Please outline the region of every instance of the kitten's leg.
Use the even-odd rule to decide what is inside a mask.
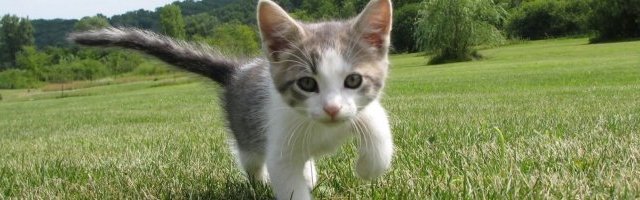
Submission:
[[[303,171],[305,179],[309,188],[312,189],[314,188],[317,182],[317,172],[315,167],[315,163],[313,159],[311,159],[305,163],[304,171]]]
[[[375,179],[381,175],[390,167],[393,154],[393,140],[388,119],[386,113],[378,101],[374,101],[364,110],[359,117],[357,125],[355,129],[361,133],[356,134],[359,138],[359,157],[356,166],[356,171],[359,177],[369,180]]]
[[[306,163],[308,162],[303,159],[296,159],[286,155],[279,154],[281,148],[275,147],[269,150],[270,151],[267,157],[267,166],[269,173],[272,187],[276,195],[278,200],[287,200],[291,199],[298,200],[307,200],[311,199],[310,191],[307,180],[304,174]]]
[[[238,150],[239,157],[240,163],[246,172],[248,177],[253,181],[257,181],[257,182],[265,184],[269,182],[269,176],[266,169],[265,160],[265,156],[259,153],[252,152],[240,150]]]

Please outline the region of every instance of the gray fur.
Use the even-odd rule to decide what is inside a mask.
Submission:
[[[78,44],[90,46],[115,46],[139,50],[157,57],[166,62],[187,71],[193,72],[209,78],[223,85],[227,84],[230,77],[234,75],[236,70],[242,63],[237,60],[223,55],[217,51],[207,46],[189,43],[177,40],[148,31],[141,30],[133,28],[116,28],[112,27],[103,29],[73,33],[69,35],[68,39]]]

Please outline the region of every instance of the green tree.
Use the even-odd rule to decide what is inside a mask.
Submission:
[[[16,89],[31,88],[35,88],[40,87],[41,83],[35,75],[31,72],[26,70],[18,69],[11,69],[0,72],[0,89]]]
[[[112,51],[106,56],[101,61],[110,69],[112,74],[117,75],[127,73],[132,71],[145,61],[143,59],[139,54],[126,51]]]
[[[34,39],[33,34],[34,30],[28,18],[20,18],[14,15],[5,15],[0,21],[0,39],[2,46],[0,46],[0,70],[4,69],[10,66],[15,66],[15,57],[17,53],[21,50],[23,46],[29,46],[34,45]]]
[[[24,46],[21,52],[17,53],[16,58],[16,64],[18,68],[30,71],[42,81],[47,81],[46,75],[43,69],[47,65],[51,64],[52,58],[51,56],[43,52],[39,52],[34,46]]]
[[[185,29],[187,36],[191,38],[197,35],[202,36],[208,36],[212,34],[214,29],[219,25],[219,21],[216,17],[211,15],[207,13],[200,13],[200,14],[189,16],[184,18],[186,26]]]
[[[592,0],[592,12],[589,22],[590,20],[591,27],[597,32],[596,37],[592,39],[592,42],[615,40],[630,38],[636,38],[640,37],[640,0]]]
[[[417,22],[419,16],[418,14],[421,7],[419,3],[413,3],[411,4],[407,4],[394,10],[394,22],[393,27],[392,42],[395,52],[409,52],[409,53],[418,51],[417,41],[415,37],[407,37],[414,34],[416,30],[415,25]]]
[[[84,17],[74,25],[74,30],[77,31],[85,31],[89,30],[102,28],[109,27],[110,25],[108,20],[104,15],[98,14],[98,15],[91,17]]]
[[[247,25],[239,24],[223,24],[214,30],[212,37],[203,37],[197,36],[195,39],[206,43],[213,46],[222,51],[226,53],[241,55],[257,55],[260,51],[259,37],[256,32],[253,28]]]
[[[527,2],[513,10],[513,12],[506,26],[506,30],[510,37],[529,39],[544,39],[554,37],[558,37],[583,34],[587,33],[587,17],[590,10],[588,1],[568,1],[546,0],[539,0],[537,1]]]
[[[340,10],[337,8],[335,3],[329,0],[325,0],[321,1],[317,0],[304,0],[302,4],[302,9],[308,12],[309,12],[310,16],[315,19],[332,19],[336,17],[336,11]]]
[[[490,45],[500,43],[505,40],[501,32],[496,27],[497,24],[503,23],[507,15],[506,11],[491,1],[481,0],[427,0],[423,3],[415,35],[422,50],[435,54],[429,63],[436,64],[450,62],[469,61],[480,57],[473,48],[478,45]]]
[[[170,4],[163,7],[159,9],[160,15],[160,20],[163,32],[165,34],[169,36],[181,39],[184,39],[186,35],[185,28],[185,24],[180,8],[176,5]]]

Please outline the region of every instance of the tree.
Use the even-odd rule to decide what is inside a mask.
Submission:
[[[398,8],[394,12],[394,21],[393,28],[392,41],[393,47],[395,52],[408,52],[410,53],[418,51],[417,43],[415,38],[410,36],[414,34],[416,30],[415,25],[417,22],[419,16],[418,14],[421,7],[419,3],[414,3],[412,4],[408,4]]]
[[[207,13],[202,13],[195,15],[185,17],[185,22],[186,26],[185,31],[188,37],[192,38],[197,35],[200,36],[208,36],[212,34],[214,29],[220,24],[217,18]]]
[[[590,19],[590,23],[593,29],[597,32],[596,37],[592,39],[592,42],[615,40],[630,38],[636,38],[640,37],[640,0],[592,0],[592,13]]]
[[[34,30],[28,18],[20,18],[14,15],[5,15],[0,21],[0,39],[2,46],[0,46],[0,70],[3,69],[2,66],[15,66],[15,57],[17,53],[21,50],[23,46],[30,46],[34,44],[34,39],[33,34]]]
[[[144,62],[143,58],[139,54],[126,51],[112,51],[106,56],[101,60],[110,70],[113,75],[117,75],[127,73],[133,71],[137,67]]]
[[[224,24],[221,25],[213,31],[213,35],[210,37],[203,37],[197,36],[195,40],[201,41],[213,46],[223,52],[232,54],[243,55],[248,56],[258,54],[260,51],[260,47],[259,38],[255,30],[251,27],[246,25],[240,24]]]
[[[552,37],[559,37],[583,34],[587,33],[587,16],[590,11],[588,1],[568,1],[546,0],[540,0],[536,1],[523,3],[522,6],[515,8],[506,26],[506,30],[510,37],[529,39],[544,39]]]
[[[79,21],[74,19],[72,20],[56,19],[50,20],[39,19],[33,20],[31,22],[35,30],[34,32],[35,42],[38,48],[45,48],[48,46],[68,46],[71,44],[65,39],[67,35],[74,30],[74,25]]]
[[[79,21],[75,24],[74,29],[76,31],[86,31],[94,29],[98,29],[108,27],[110,26],[108,19],[103,15],[99,14],[98,15],[91,17],[84,17]]]
[[[506,11],[491,1],[481,0],[426,0],[422,6],[415,36],[421,49],[427,52],[435,54],[429,63],[436,64],[450,62],[469,61],[480,57],[472,47],[479,45],[488,45],[500,43],[504,41],[504,37],[500,31],[495,26],[504,22]]]
[[[158,13],[156,12],[145,10],[140,8],[139,10],[127,12],[123,14],[119,15],[112,16],[109,20],[110,23],[115,26],[130,27],[136,27],[142,29],[157,31],[160,32],[160,27],[158,19]]]
[[[331,19],[335,18],[336,13],[335,12],[339,10],[334,2],[327,0],[323,1],[313,0],[304,0],[302,4],[302,9],[308,12],[309,12],[310,16],[315,19]]]
[[[160,8],[160,20],[162,28],[163,33],[167,35],[175,38],[184,39],[186,35],[185,28],[185,23],[182,16],[180,8],[176,5],[170,4]]]
[[[24,46],[21,52],[17,53],[16,58],[16,64],[18,68],[30,71],[37,77],[41,80],[46,81],[47,78],[45,76],[44,67],[51,64],[52,58],[51,56],[43,52],[39,52],[34,46]]]

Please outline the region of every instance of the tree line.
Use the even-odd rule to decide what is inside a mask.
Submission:
[[[414,37],[421,50],[433,55],[430,63],[434,64],[452,62],[472,60],[481,57],[474,48],[480,46],[490,46],[503,44],[509,40],[532,40],[571,36],[589,36],[592,43],[640,38],[640,0],[494,0],[424,0],[420,5],[418,20]]]
[[[256,26],[255,11],[256,1],[218,0],[187,0],[170,4],[152,11],[138,10],[110,17],[99,14],[77,20],[31,20],[12,15],[4,15],[0,21],[0,88],[25,88],[36,87],[47,82],[63,82],[75,80],[93,80],[103,77],[131,73],[144,74],[164,72],[142,55],[109,50],[84,49],[68,44],[64,38],[71,32],[110,26],[122,26],[148,29],[182,39],[207,43],[231,54],[248,55],[258,55],[260,44]],[[640,37],[640,0],[408,0],[394,0],[394,22],[392,44],[394,53],[425,52],[433,57],[431,63],[439,63],[477,59],[481,57],[474,48],[480,46],[493,46],[503,44],[510,40],[531,40],[580,35],[591,37],[593,42],[608,41]],[[315,21],[329,19],[345,19],[355,16],[370,0],[276,0],[296,18],[305,21]]]

